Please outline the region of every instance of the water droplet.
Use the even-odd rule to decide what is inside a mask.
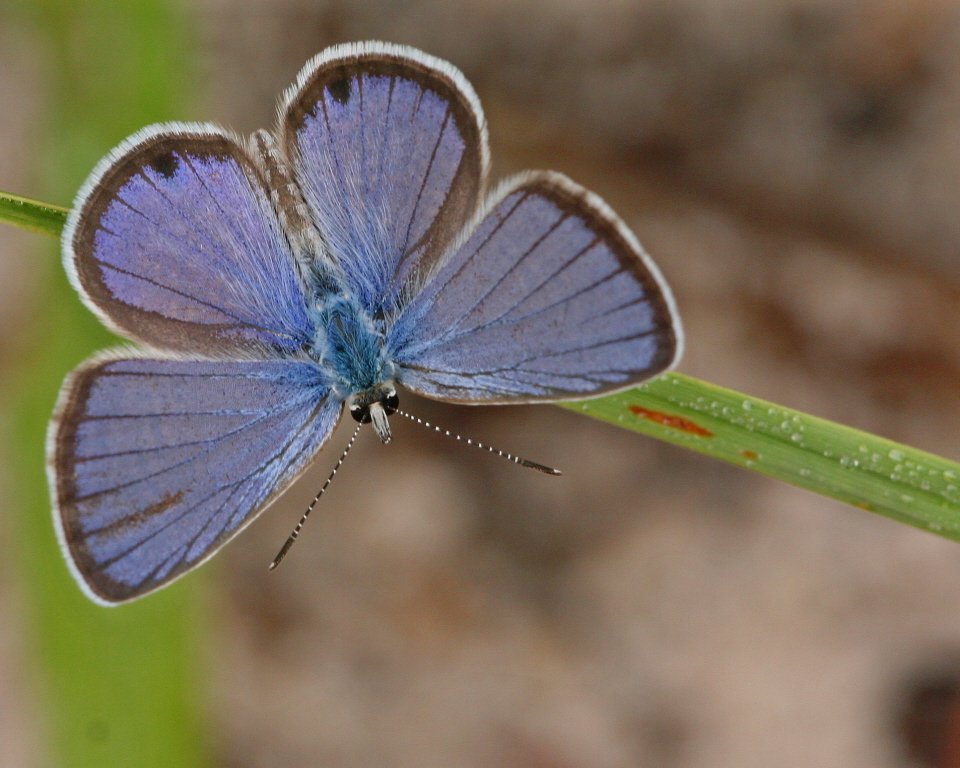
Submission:
[[[742,409],[748,411],[752,409],[753,405],[750,401],[746,400],[744,400],[742,404]]]
[[[803,468],[799,470],[799,474],[804,477],[806,477],[810,476],[811,472],[811,470],[807,468]]]
[[[797,433],[793,433],[791,436],[791,440],[794,442],[798,443],[802,441],[803,437],[803,435],[798,432]]]
[[[901,498],[902,501],[907,502],[911,502],[915,499],[911,495],[905,494],[901,494],[900,498]]]
[[[859,447],[858,445],[858,451],[861,453],[865,453],[863,454],[869,453],[869,448],[865,445],[860,445]]]
[[[781,423],[780,428],[785,431],[789,431],[792,427],[792,425],[790,421],[789,420],[785,420]]]
[[[949,470],[944,470],[943,475],[945,479],[951,480],[956,479],[957,476],[953,471]]]
[[[905,458],[905,454],[901,451],[896,449],[891,449],[888,454],[891,459],[895,461],[901,461]]]
[[[930,484],[928,481],[924,480],[920,482],[920,488],[923,490],[929,490],[930,488]]]

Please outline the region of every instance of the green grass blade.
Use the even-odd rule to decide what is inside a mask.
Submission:
[[[0,221],[9,224],[34,232],[58,238],[64,225],[68,209],[43,203],[23,197],[0,191]]]
[[[634,389],[599,399],[562,404],[568,408],[733,463],[844,502],[960,541],[960,464],[877,436],[676,373],[668,373]]]

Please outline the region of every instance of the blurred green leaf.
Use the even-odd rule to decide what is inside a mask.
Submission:
[[[54,536],[44,470],[44,439],[47,423],[63,376],[90,353],[116,341],[80,303],[60,267],[57,245],[38,243],[37,271],[45,277],[31,322],[25,325],[16,353],[3,368],[3,395],[11,439],[5,448],[16,501],[18,554],[33,632],[30,644],[43,685],[41,700],[48,721],[36,731],[50,737],[46,764],[74,768],[201,766],[207,763],[198,711],[204,697],[199,653],[201,629],[197,577],[189,578],[148,600],[113,609],[98,607],[84,597],[68,573]],[[68,203],[95,163],[124,137],[147,123],[183,116],[191,61],[186,25],[176,4],[168,0],[142,0],[89,3],[78,0],[36,0],[12,5],[17,19],[45,53],[49,106],[37,162],[46,196]],[[0,219],[54,236],[61,210],[7,197],[0,201]]]

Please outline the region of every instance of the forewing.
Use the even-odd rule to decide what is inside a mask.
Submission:
[[[262,511],[303,470],[332,433],[342,406],[314,366],[292,361],[246,362],[189,362],[106,355],[86,362],[69,376],[63,387],[48,438],[48,463],[56,529],[71,570],[86,593],[98,603],[112,604],[134,599],[167,584],[207,559]]]
[[[79,193],[63,234],[63,254],[67,273],[89,307],[112,329],[128,338],[162,348],[225,357],[253,348],[260,356],[273,350],[294,350],[311,337],[301,281],[259,171],[242,146],[214,125],[171,124],[149,127],[130,137],[101,161]]]
[[[638,383],[671,367],[682,353],[682,332],[669,288],[632,234],[603,201],[557,173],[537,173],[517,177],[492,196],[485,215],[401,315],[390,332],[389,345],[401,370],[399,381],[416,392],[439,399],[465,403],[535,402],[591,397]]]
[[[305,66],[281,107],[282,127],[286,152],[311,212],[333,258],[340,264],[353,291],[372,313],[391,309],[397,298],[397,288],[414,270],[427,271],[473,213],[485,176],[488,159],[485,121],[474,91],[459,71],[447,63],[407,47],[380,43],[339,45],[322,52]]]

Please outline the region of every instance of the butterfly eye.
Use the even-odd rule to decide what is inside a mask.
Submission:
[[[371,422],[371,418],[369,405],[354,404],[350,406],[350,412],[354,420],[362,424]]]
[[[399,409],[399,397],[395,391],[392,391],[381,400],[385,413],[389,416],[394,414]]]

